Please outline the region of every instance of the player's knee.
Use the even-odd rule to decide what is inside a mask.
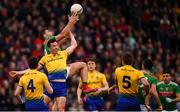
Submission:
[[[86,67],[87,67],[85,62],[80,62],[80,64],[83,68]]]
[[[65,109],[65,105],[59,105],[58,107],[58,111],[64,111]]]

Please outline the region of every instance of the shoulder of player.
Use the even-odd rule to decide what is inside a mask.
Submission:
[[[170,84],[176,86],[178,86],[178,84],[172,81],[171,80]]]
[[[96,71],[97,74],[101,76],[103,76],[104,75],[105,77],[105,74],[98,71]]]
[[[66,49],[64,50],[59,50],[58,53],[65,53],[66,52],[67,53]]]
[[[54,39],[56,39],[58,37],[54,35],[51,35],[49,38],[49,40]]]
[[[158,86],[162,84],[165,84],[163,83],[165,82],[161,81],[157,83],[157,87]]]
[[[34,74],[35,73],[37,75],[46,75],[46,74],[37,70],[33,71],[29,71],[22,76],[23,77],[27,76],[25,75],[28,74]]]
[[[26,78],[26,74],[25,76],[26,72],[22,77],[20,77],[19,81],[22,80],[23,82],[24,78]]]
[[[121,71],[125,71],[138,72],[139,74],[140,71],[139,70],[134,68],[135,67],[129,66],[127,68],[126,64],[125,66],[117,67],[115,70],[116,72],[119,71],[117,72]]]
[[[149,74],[145,72],[143,72],[144,76],[148,77],[155,80],[158,79],[156,77]]]
[[[37,70],[37,75],[41,77],[42,76],[46,76],[46,74],[42,72],[38,71]]]
[[[117,71],[118,71],[124,68],[123,66],[119,67],[118,67],[114,70]]]
[[[40,60],[47,58],[51,56],[50,54],[47,54],[43,56]]]

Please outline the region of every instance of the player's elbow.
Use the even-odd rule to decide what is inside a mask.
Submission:
[[[14,95],[16,97],[19,95],[15,90]]]
[[[145,88],[149,88],[150,86],[148,82],[143,84]]]
[[[109,89],[109,85],[107,83],[104,88],[106,89],[104,90],[108,90]]]
[[[73,45],[74,49],[77,48],[78,44],[77,46],[77,43],[74,43]]]
[[[73,52],[77,47],[77,44],[74,44],[72,45],[71,46]]]
[[[142,78],[141,81],[145,88],[149,88],[150,86],[147,80],[148,79]]]

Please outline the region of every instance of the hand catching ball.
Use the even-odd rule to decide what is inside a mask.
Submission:
[[[82,14],[83,10],[82,6],[79,4],[73,4],[70,9],[71,13],[71,14],[75,14],[79,15]]]

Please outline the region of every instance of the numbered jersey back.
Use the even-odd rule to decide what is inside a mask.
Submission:
[[[36,100],[41,99],[43,98],[44,84],[48,82],[47,76],[43,73],[39,72],[35,70],[30,70],[30,71],[20,78],[19,85],[19,86],[23,87],[25,93],[26,99],[27,100]]]
[[[121,94],[130,95],[137,95],[138,91],[138,86],[139,82],[138,82],[140,78],[144,77],[144,74],[141,72],[135,69],[132,66],[126,65],[118,68],[116,68],[115,73],[115,75],[116,77],[119,90],[120,95]]]

